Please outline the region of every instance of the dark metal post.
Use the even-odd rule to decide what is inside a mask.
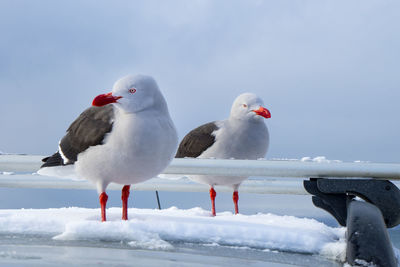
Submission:
[[[395,267],[397,266],[396,258],[388,234],[384,220],[380,211],[375,205],[362,201],[351,201],[348,207],[347,228],[347,247],[346,252],[347,262],[352,265],[363,264],[359,261],[364,261],[364,264],[374,264],[374,266]]]
[[[158,205],[158,209],[161,210],[161,207],[159,197],[158,191],[156,189],[155,193],[156,192],[157,203]]]

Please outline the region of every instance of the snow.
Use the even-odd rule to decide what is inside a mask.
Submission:
[[[302,157],[300,160],[300,161],[305,162],[309,162],[326,163],[331,163],[333,162],[338,163],[343,161],[337,160],[330,160],[328,159],[324,156],[318,156],[313,158],[309,157]]]
[[[339,160],[335,160],[329,159],[324,156],[315,156],[317,157],[304,156],[299,159],[295,158],[272,158],[269,160],[282,161],[298,161],[307,162],[326,163],[340,163],[345,161]],[[355,160],[351,162],[358,163],[371,163],[368,161]],[[267,160],[269,159],[263,158],[257,159],[259,160]]]
[[[48,209],[38,209],[0,210],[0,234],[19,234],[48,235],[57,240],[75,240],[127,242],[131,247],[155,250],[172,250],[175,242],[183,242],[217,246],[228,246],[240,248],[248,248],[269,251],[281,251],[299,253],[319,254],[327,258],[343,261],[345,253],[345,228],[333,228],[313,219],[273,215],[275,214],[234,215],[230,212],[217,213],[217,217],[211,217],[210,212],[197,207],[185,210],[174,207],[162,210],[129,208],[129,221],[121,221],[121,208],[107,208],[107,222],[100,222],[100,209],[93,209],[70,207],[72,208]]]

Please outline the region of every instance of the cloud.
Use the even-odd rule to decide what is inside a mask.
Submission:
[[[65,1],[56,3],[52,1],[2,1],[0,5],[0,27],[4,41],[0,43],[0,87],[4,93],[0,109],[1,117],[0,147],[1,151],[44,154],[53,152],[68,125],[91,101],[93,96],[107,91],[118,78],[129,73],[148,73],[156,78],[167,99],[181,137],[194,127],[206,122],[227,117],[232,102],[238,94],[249,90],[261,96],[274,117],[268,121],[272,142],[268,157],[300,157],[306,155],[322,155],[337,159],[395,161],[400,144],[396,141],[400,131],[396,123],[400,108],[397,104],[400,95],[398,70],[400,37],[396,32],[399,19],[396,11],[400,4],[395,1],[322,1],[189,1],[174,1]]]

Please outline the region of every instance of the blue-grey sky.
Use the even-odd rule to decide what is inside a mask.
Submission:
[[[398,117],[400,113],[400,2],[396,0],[320,1],[291,0],[269,1],[256,0],[242,1],[181,0],[177,1],[45,1],[1,0],[0,5],[0,84],[2,99],[0,106],[0,151],[46,155],[56,150],[58,141],[74,118],[89,105],[96,95],[109,91],[117,79],[128,74],[143,73],[155,77],[168,102],[170,111],[181,137],[199,124],[228,117],[232,101],[242,92],[254,92],[263,99],[273,116],[267,123],[272,141],[266,158],[299,158],[305,156],[325,156],[330,159],[400,162],[400,125]]]

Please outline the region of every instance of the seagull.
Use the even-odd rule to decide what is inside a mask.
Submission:
[[[58,151],[51,156],[43,159],[44,163],[38,173],[46,175],[48,169],[57,167],[65,168],[72,164],[78,177],[92,181],[97,187],[101,209],[101,220],[106,222],[106,205],[108,197],[105,191],[111,182],[123,185],[122,192],[122,220],[128,220],[127,204],[130,191],[130,185],[142,182],[156,176],[166,168],[175,155],[178,143],[178,138],[175,126],[169,114],[167,104],[155,81],[152,77],[144,75],[129,75],[118,80],[110,93],[101,94],[94,98],[92,106],[86,109],[69,127],[66,134],[59,143]]]
[[[200,126],[192,130],[184,137],[179,146],[175,158],[181,158],[190,157],[194,158],[241,159],[257,159],[265,156],[269,145],[269,132],[264,120],[271,117],[270,111],[264,107],[263,100],[253,93],[245,93],[238,96],[233,103],[229,118],[225,120],[211,122]],[[210,186],[210,195],[212,207],[212,215],[216,216],[215,207],[215,201],[216,193],[213,187],[217,185],[229,186],[233,188],[233,200],[235,207],[235,214],[239,214],[238,205],[238,189],[242,181],[248,178],[240,176],[223,176],[201,175],[189,175],[189,179],[201,183],[206,184]]]

